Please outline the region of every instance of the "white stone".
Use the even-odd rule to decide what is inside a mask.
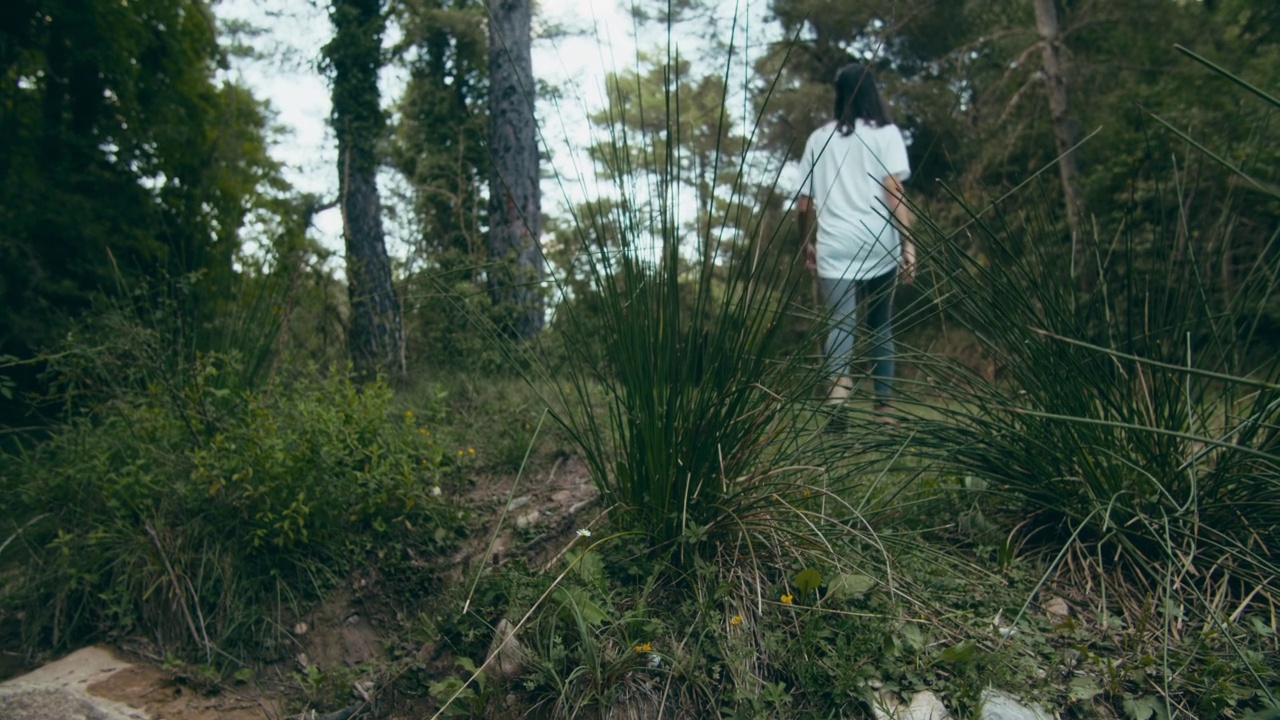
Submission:
[[[900,716],[899,720],[943,720],[950,717],[948,711],[935,694],[927,690],[914,695],[905,715]]]
[[[489,666],[493,673],[509,680],[518,676],[523,672],[526,662],[526,652],[523,646],[515,635],[514,627],[507,619],[501,619],[496,627],[489,651],[492,661]]]
[[[22,676],[0,683],[0,706],[4,711],[0,716],[13,720],[69,720],[83,718],[90,720],[145,720],[151,716],[143,711],[93,695],[88,687],[132,666],[116,657],[108,648],[94,646],[79,650]]]
[[[535,509],[517,518],[516,523],[516,527],[519,529],[524,529],[529,527],[538,522],[541,518],[541,514],[539,510]]]
[[[980,720],[1053,720],[1053,716],[1047,713],[1039,705],[1025,706],[1013,695],[999,690],[988,688],[982,692],[980,704]]]
[[[947,720],[950,716],[948,711],[935,694],[930,691],[924,691],[913,694],[910,704],[905,704],[895,695],[887,691],[878,691],[873,695],[872,709],[876,720]]]
[[[1060,597],[1052,597],[1045,602],[1043,606],[1047,619],[1054,624],[1060,624],[1070,617],[1071,613],[1070,607],[1066,600]]]

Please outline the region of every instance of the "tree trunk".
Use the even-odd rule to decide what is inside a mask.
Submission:
[[[351,314],[348,335],[349,350],[358,376],[368,379],[380,372],[405,372],[404,339],[400,308],[392,282],[390,262],[386,251],[376,179],[377,163],[375,146],[384,126],[377,83],[382,60],[381,40],[385,23],[380,0],[332,0],[330,17],[336,31],[333,40],[324,49],[332,71],[332,120],[339,146],[340,197],[346,253],[346,271]]]
[[[510,331],[517,337],[529,339],[543,327],[543,300],[538,285],[543,275],[543,258],[540,245],[541,212],[540,208],[539,163],[534,105],[535,97],[531,56],[531,0],[490,0],[489,48],[490,94],[489,142],[491,159],[488,250],[490,265],[488,280],[491,297],[495,304],[509,306],[513,313]]]
[[[1082,209],[1078,181],[1079,172],[1077,156],[1072,149],[1078,140],[1078,133],[1068,114],[1068,99],[1067,84],[1059,53],[1060,33],[1055,0],[1033,0],[1037,26],[1043,42],[1043,69],[1048,89],[1049,106],[1054,136],[1059,159],[1058,164],[1072,246],[1072,276],[1083,282],[1088,275],[1086,271],[1081,219]]]

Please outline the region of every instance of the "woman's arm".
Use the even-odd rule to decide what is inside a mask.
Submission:
[[[902,184],[896,175],[889,175],[884,180],[884,185],[886,192],[886,201],[900,235],[901,245],[900,280],[905,284],[909,284],[913,281],[916,267],[916,253],[910,231],[912,220],[910,210],[905,201],[905,192]]]
[[[798,224],[803,248],[805,270],[813,274],[816,270],[816,249],[812,233],[816,226],[816,212],[810,197],[802,194],[798,198],[796,206]]]

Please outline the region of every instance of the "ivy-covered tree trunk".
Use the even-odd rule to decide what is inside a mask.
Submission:
[[[405,368],[404,339],[400,308],[393,285],[389,259],[386,251],[376,179],[377,163],[375,147],[384,127],[377,82],[382,60],[381,44],[385,22],[381,0],[332,0],[330,15],[336,34],[324,50],[332,72],[332,121],[338,141],[339,203],[342,212],[349,300],[351,308],[348,342],[355,369],[361,377],[371,377],[379,372],[403,372]]]
[[[1047,86],[1052,127],[1059,159],[1058,165],[1072,247],[1072,271],[1082,284],[1086,284],[1087,270],[1085,263],[1081,221],[1082,210],[1078,176],[1078,161],[1073,148],[1077,141],[1076,129],[1069,116],[1067,82],[1059,53],[1060,35],[1058,15],[1054,0],[1034,0],[1037,29],[1042,39],[1042,65]]]
[[[531,0],[490,0],[490,41],[489,45],[490,99],[489,145],[491,158],[488,249],[490,260],[489,287],[493,303],[512,307],[513,314],[511,332],[518,337],[529,338],[536,334],[543,326],[543,301],[538,286],[543,274],[543,259],[540,243],[541,221],[537,137],[534,111],[535,89],[532,72],[531,49]]]

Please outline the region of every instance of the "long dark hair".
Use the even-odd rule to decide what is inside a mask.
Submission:
[[[866,67],[860,64],[851,64],[839,69],[835,79],[835,99],[833,115],[837,123],[837,128],[842,135],[849,136],[853,131],[856,120],[861,119],[873,127],[880,127],[893,122],[878,90],[872,72]]]

